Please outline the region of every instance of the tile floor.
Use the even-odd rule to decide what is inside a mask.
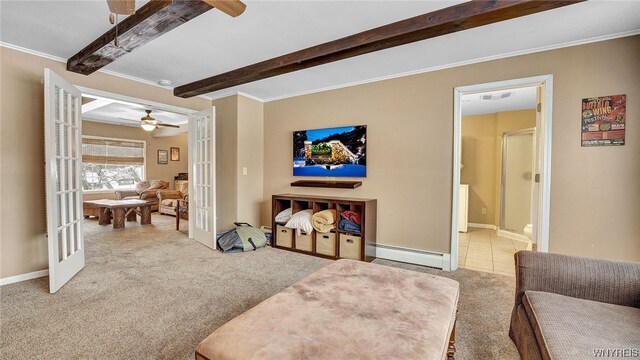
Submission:
[[[510,239],[502,236],[498,236],[496,230],[476,228],[468,228],[468,233],[459,233],[458,267],[474,270],[511,276],[515,276],[514,254],[518,251],[527,249],[527,243],[520,241]]]

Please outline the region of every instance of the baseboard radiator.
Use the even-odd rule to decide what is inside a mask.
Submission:
[[[450,254],[439,253],[401,247],[377,244],[376,249],[376,257],[378,258],[401,262],[430,267],[438,268],[449,271],[450,269]]]

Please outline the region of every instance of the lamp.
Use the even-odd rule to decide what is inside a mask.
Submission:
[[[149,132],[154,130],[157,126],[157,120],[154,118],[150,116],[151,110],[145,110],[146,114],[146,116],[142,117],[141,120],[142,123],[141,126],[144,130]]]
[[[141,126],[144,130],[149,132],[154,130],[156,128],[156,124],[152,123],[154,122],[147,121],[143,121],[141,125]]]

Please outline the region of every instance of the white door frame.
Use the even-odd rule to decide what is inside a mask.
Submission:
[[[459,237],[458,228],[459,190],[460,180],[461,144],[461,119],[462,115],[461,104],[461,97],[465,94],[477,93],[509,88],[516,88],[542,85],[545,89],[542,101],[542,129],[538,129],[537,134],[542,134],[542,146],[537,147],[536,158],[542,159],[542,166],[539,173],[540,187],[538,202],[537,250],[541,252],[547,252],[549,243],[549,227],[551,164],[553,89],[553,74],[545,75],[464,86],[454,88],[453,153],[452,210],[450,264],[450,270],[457,270]]]

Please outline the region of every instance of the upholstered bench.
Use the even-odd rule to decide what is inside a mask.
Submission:
[[[385,266],[350,260],[339,260],[322,268],[220,327],[198,345],[195,359],[355,359],[360,358],[441,360],[453,356],[454,327],[459,293],[459,284],[451,279]]]

